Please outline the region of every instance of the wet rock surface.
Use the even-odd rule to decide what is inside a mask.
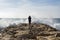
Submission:
[[[11,26],[13,25],[11,25],[8,27],[4,29],[3,30],[0,34],[2,34],[0,36],[0,40],[60,40],[60,31],[56,30],[56,29],[51,27],[51,26],[45,24],[39,23],[41,24],[32,23],[30,27],[28,24],[24,23],[21,24]],[[28,28],[31,27],[31,29]]]

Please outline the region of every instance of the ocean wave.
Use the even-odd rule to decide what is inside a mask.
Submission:
[[[0,27],[6,27],[10,25],[11,24],[15,24],[24,23],[28,23],[28,19],[26,18],[1,18],[0,21]],[[59,24],[57,23],[59,19],[57,20],[53,18],[32,18],[32,23],[42,23],[47,24],[55,28],[56,28],[56,23]]]

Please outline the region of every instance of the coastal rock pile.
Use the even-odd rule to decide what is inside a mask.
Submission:
[[[21,23],[23,24],[14,25],[10,25],[9,27],[2,29],[4,30],[0,33],[1,35],[0,36],[0,40],[60,40],[60,31],[55,29],[56,28],[52,28],[51,26],[45,24],[39,23],[40,24],[34,23],[32,23],[30,27],[27,23]],[[31,27],[31,29],[28,28]]]

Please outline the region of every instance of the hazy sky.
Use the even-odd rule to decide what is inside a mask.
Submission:
[[[59,17],[60,19],[60,0],[0,0],[0,18],[25,18],[29,16],[30,15],[34,17],[47,18],[55,18]]]

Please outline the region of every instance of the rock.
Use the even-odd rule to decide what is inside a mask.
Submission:
[[[60,33],[59,35],[57,31],[59,30],[55,30],[57,29],[51,27],[51,26],[45,24],[39,23],[41,24],[32,23],[30,27],[29,24],[23,23],[22,24],[14,25],[12,25],[4,29],[1,33],[2,35],[1,40],[4,40],[2,39],[7,40],[51,40],[48,38],[52,38],[48,36],[54,36],[54,38],[55,38],[60,37]],[[57,33],[56,37],[55,34],[55,33]],[[31,29],[28,28],[31,27]],[[53,37],[52,39],[54,40]],[[59,39],[60,38],[58,38],[58,39]]]

